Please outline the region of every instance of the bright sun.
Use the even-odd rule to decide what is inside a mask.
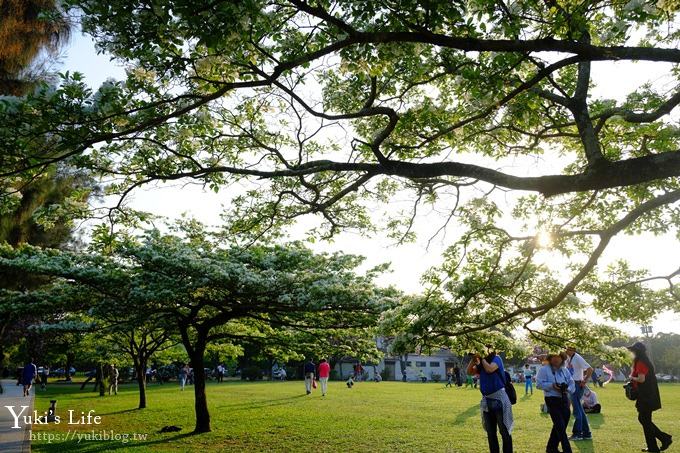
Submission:
[[[549,248],[551,247],[553,243],[553,239],[551,233],[547,231],[543,230],[537,234],[536,239],[537,244],[539,248]]]

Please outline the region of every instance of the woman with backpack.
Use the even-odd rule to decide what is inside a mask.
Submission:
[[[478,373],[482,398],[480,405],[482,424],[486,432],[490,453],[499,453],[500,451],[497,434],[498,430],[501,435],[503,446],[502,453],[512,453],[513,449],[512,432],[514,423],[511,400],[506,390],[507,379],[502,360],[491,347],[487,345],[487,356],[483,358],[478,354],[474,354],[468,366],[467,373],[471,375]]]
[[[570,409],[570,397],[575,391],[575,383],[571,374],[565,366],[566,353],[560,353],[548,354],[547,361],[539,370],[536,377],[536,387],[544,392],[545,406],[551,418],[553,425],[546,448],[546,453],[559,453],[559,446],[561,443],[563,453],[571,453],[572,451],[567,431],[571,414]]]
[[[632,397],[636,402],[636,408],[638,412],[638,420],[642,426],[647,446],[641,451],[650,452],[658,452],[667,450],[672,442],[672,436],[660,430],[652,421],[652,413],[661,408],[660,395],[653,365],[647,354],[645,345],[639,341],[627,348],[633,353],[634,359],[630,379],[632,386]],[[660,448],[657,443],[657,438],[661,443]]]

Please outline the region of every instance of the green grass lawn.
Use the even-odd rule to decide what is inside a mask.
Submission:
[[[37,391],[36,409],[45,410],[53,398],[57,399],[58,415],[63,416],[61,425],[34,426],[34,435],[77,433],[83,435],[104,431],[118,435],[138,433],[148,435],[145,440],[79,440],[33,440],[33,449],[37,452],[85,452],[109,450],[130,451],[300,451],[479,452],[488,451],[480,423],[478,391],[464,388],[445,389],[442,384],[395,383],[358,383],[351,391],[341,382],[329,383],[329,395],[323,399],[318,391],[311,396],[304,395],[304,384],[298,381],[283,383],[258,382],[254,383],[231,382],[207,385],[213,432],[200,435],[190,435],[193,428],[193,387],[181,392],[176,385],[149,385],[148,409],[136,410],[137,394],[135,385],[123,385],[118,396],[100,397],[89,389],[81,392],[77,384],[54,384],[46,391]],[[575,452],[636,452],[643,444],[643,437],[633,404],[625,399],[619,383],[597,390],[603,405],[603,414],[589,416],[594,436],[593,442],[572,443]],[[543,452],[550,428],[550,419],[538,411],[543,395],[537,391],[532,397],[522,397],[514,407],[515,419],[515,452]],[[664,409],[655,413],[655,420],[660,427],[680,436],[680,385],[663,385],[661,389]],[[65,419],[69,408],[77,414],[93,409],[102,417],[102,424],[95,426],[68,426]],[[181,433],[158,434],[158,430],[167,424],[184,427]]]

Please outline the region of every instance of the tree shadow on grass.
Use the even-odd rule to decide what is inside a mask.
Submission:
[[[521,397],[520,401],[527,401],[533,399],[533,394],[525,394]]]
[[[104,413],[99,414],[101,415],[116,415],[134,412],[141,411],[144,409],[135,408],[131,408],[132,409],[119,410],[114,412]]]
[[[293,400],[304,398],[308,398],[308,395],[303,394],[282,398],[265,400],[265,401],[250,403],[246,403],[224,404],[217,407],[218,410],[229,410],[233,411],[253,409],[268,407],[285,405],[289,403]]]
[[[574,450],[579,452],[580,453],[595,453],[596,451],[595,447],[592,441],[580,441],[578,442],[572,442],[573,447],[574,445]]]
[[[605,423],[605,420],[602,413],[596,414],[591,414],[588,414],[588,421],[591,428],[598,429]]]
[[[480,408],[479,404],[475,404],[464,411],[458,414],[454,420],[454,425],[463,424],[468,419],[476,415],[480,415]]]

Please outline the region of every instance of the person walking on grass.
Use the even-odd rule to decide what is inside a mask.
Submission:
[[[40,377],[41,385],[41,390],[46,390],[48,377],[49,375],[49,366],[45,365],[42,370]]]
[[[328,380],[330,375],[330,366],[326,359],[321,359],[318,368],[318,375],[322,393],[322,397],[326,395],[327,391]]]
[[[550,415],[553,425],[546,448],[546,453],[560,453],[559,447],[561,443],[563,453],[572,453],[567,432],[570,416],[570,396],[575,392],[576,386],[571,374],[564,366],[567,357],[565,353],[556,353],[547,355],[547,363],[540,368],[536,376],[537,388],[544,391],[545,405]]]
[[[32,357],[27,364],[23,367],[21,375],[21,383],[23,386],[23,397],[29,396],[31,387],[33,382],[37,375],[37,368]]]
[[[118,392],[119,371],[114,364],[111,364],[109,370],[109,379],[108,392],[110,396],[112,392],[116,396]]]
[[[463,383],[462,385],[461,371],[457,364],[453,369],[453,376],[457,386],[462,387]]]
[[[525,395],[526,397],[529,393],[533,396],[533,373],[529,365],[530,364],[526,364],[524,369],[525,389]]]
[[[502,453],[513,453],[512,431],[514,423],[511,403],[505,389],[505,372],[502,359],[498,356],[491,346],[487,346],[487,356],[483,358],[478,354],[473,355],[467,369],[468,375],[479,374],[480,386],[482,397],[480,404],[480,410],[482,418],[482,424],[486,432],[490,453],[500,453],[500,448],[496,430],[500,431],[503,445]]]
[[[575,391],[571,396],[571,402],[573,410],[574,422],[571,439],[575,441],[591,440],[592,436],[586,414],[582,406],[581,401],[587,383],[593,373],[593,369],[577,351],[575,347],[569,346],[566,350],[567,357],[566,366],[571,373],[575,382]]]
[[[634,389],[637,393],[636,404],[636,408],[638,412],[638,421],[642,425],[646,443],[646,447],[641,450],[645,452],[658,452],[667,450],[672,443],[672,436],[660,430],[652,421],[652,413],[657,410],[661,409],[661,403],[657,380],[655,374],[654,367],[646,352],[646,347],[642,342],[637,342],[628,348],[633,354],[634,359],[631,373],[629,377]],[[661,446],[659,447],[657,440],[661,442]]]
[[[178,374],[178,378],[181,392],[182,391],[183,391],[187,382],[189,375],[190,371],[189,364],[185,364],[180,367]]]
[[[358,382],[362,381],[364,369],[360,362],[355,365],[354,370],[354,380]]]
[[[446,387],[453,387],[453,375],[452,370],[450,367],[447,371],[447,382],[445,386]]]
[[[311,359],[305,363],[304,368],[304,377],[306,392],[307,395],[311,394],[314,382],[316,366]]]

